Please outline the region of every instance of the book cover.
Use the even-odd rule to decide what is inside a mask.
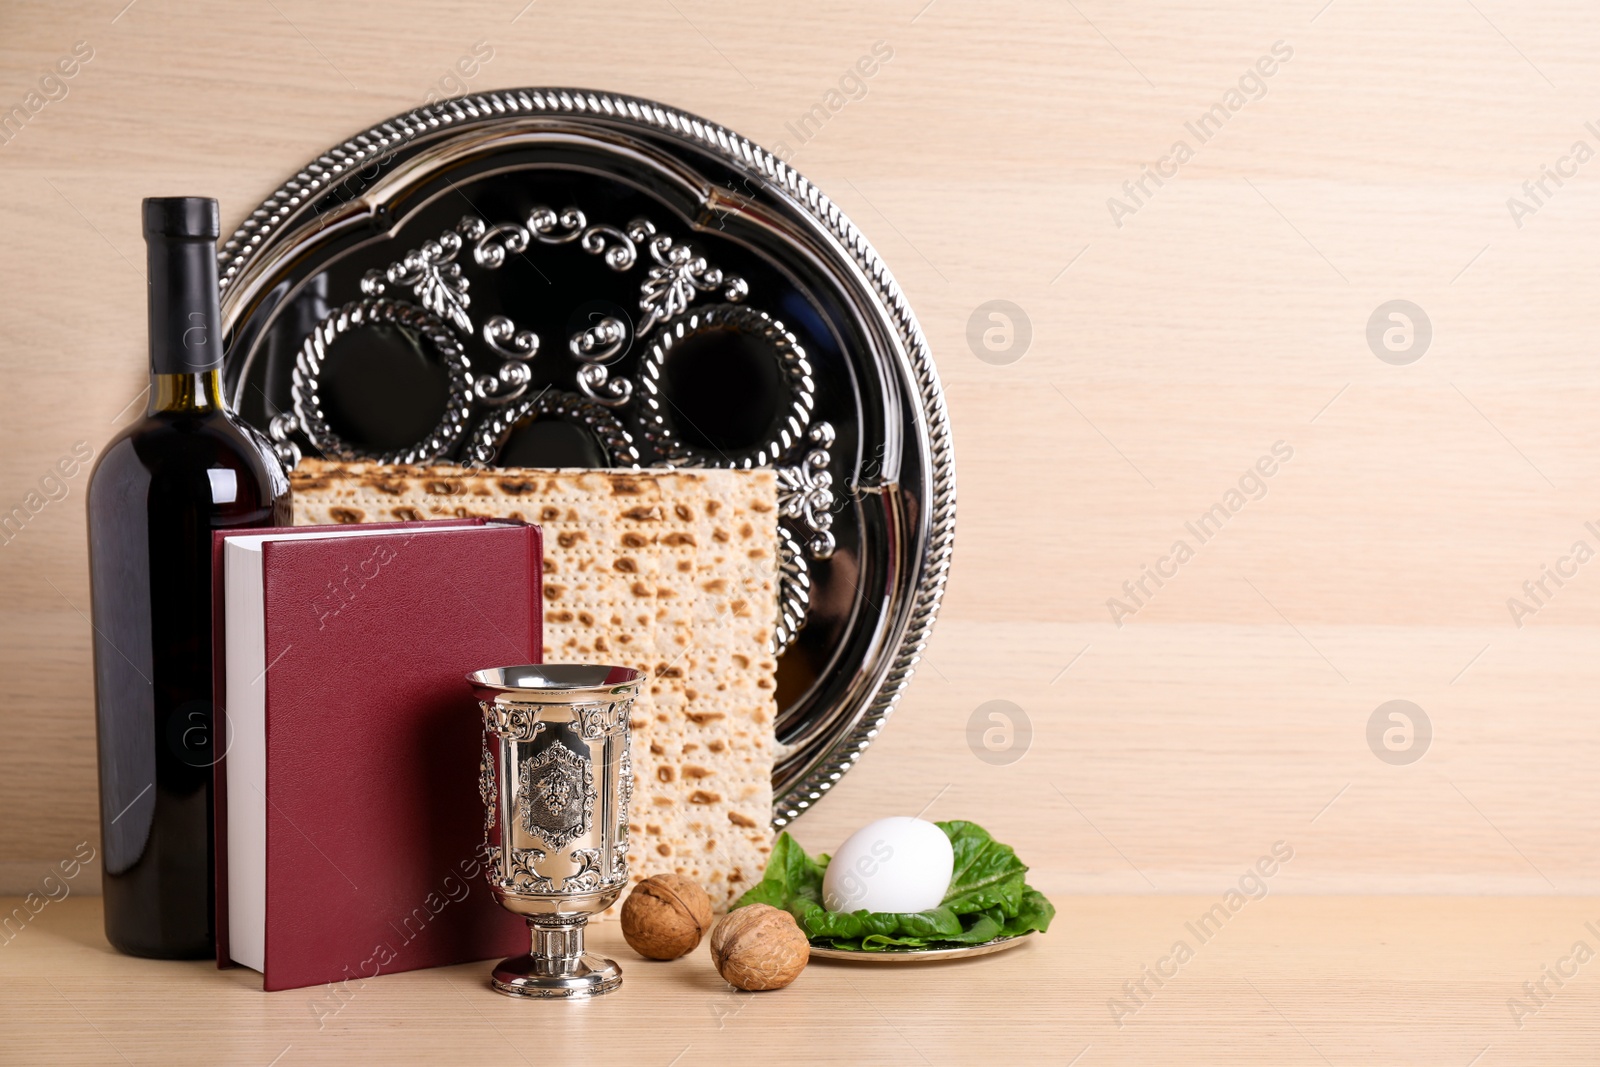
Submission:
[[[264,809],[264,899],[261,967],[265,990],[361,980],[381,974],[515,954],[528,948],[526,925],[494,903],[482,872],[483,809],[478,794],[481,717],[462,678],[472,669],[541,660],[541,544],[537,526],[467,520],[361,527],[365,536],[340,536],[352,527],[300,528],[260,545],[264,714],[263,783],[234,736],[220,738],[230,749],[217,764],[218,956],[222,966],[243,957],[229,941],[230,882],[228,837],[229,807]],[[229,641],[218,627],[218,709],[226,708]],[[225,546],[234,533],[216,537],[215,568],[223,579]],[[246,869],[230,876],[245,882],[254,875]],[[227,618],[227,605],[219,602],[218,623]]]

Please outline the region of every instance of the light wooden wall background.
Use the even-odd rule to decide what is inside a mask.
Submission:
[[[468,88],[571,84],[641,94],[705,115],[772,147],[777,142],[870,236],[909,294],[935,351],[953,418],[960,484],[959,550],[942,621],[901,711],[861,765],[796,831],[810,848],[831,848],[860,821],[892,811],[977,819],[1017,846],[1050,892],[1214,891],[1279,839],[1296,849],[1274,886],[1296,892],[1578,893],[1600,891],[1600,562],[1590,562],[1519,629],[1505,603],[1600,521],[1599,161],[1590,161],[1517,226],[1506,201],[1580,140],[1600,151],[1599,10],[1574,0],[983,3],[955,0],[777,5],[696,0],[428,2],[10,0],[0,7],[0,101],[9,107],[81,39],[95,56],[0,154],[0,510],[19,502],[76,440],[98,446],[128,419],[144,380],[141,196],[199,192],[220,197],[227,230],[301,164],[360,128],[419,103],[480,40],[494,52]],[[0,891],[18,891],[97,829],[82,474],[0,553]],[[1114,627],[1105,604],[1280,439],[1294,459],[1135,616]],[[1278,40],[1294,56],[1147,205],[1114,226],[1106,200],[1158,158]],[[1413,700],[1432,720],[1433,744],[1417,764],[1391,767],[1367,749],[1367,717],[1389,699]],[[1432,346],[1406,367],[1380,362],[1365,340],[1368,316],[1389,299],[1413,300],[1432,320]],[[995,698],[1022,706],[1034,728],[1030,750],[1006,767],[979,761],[967,744],[969,715]],[[973,309],[997,298],[1024,308],[1033,336],[1023,357],[1002,366],[979,359],[966,340]],[[881,39],[894,56],[806,145],[786,130]]]

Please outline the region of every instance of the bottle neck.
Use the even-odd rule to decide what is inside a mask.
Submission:
[[[152,373],[150,399],[147,411],[152,415],[160,412],[175,413],[199,413],[224,410],[220,368],[188,373]]]
[[[154,377],[200,377],[222,366],[222,343],[215,244],[207,238],[182,237],[146,232],[147,242],[150,370]]]

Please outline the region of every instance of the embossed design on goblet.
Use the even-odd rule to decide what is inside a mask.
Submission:
[[[627,883],[627,811],[632,792],[632,767],[629,749],[629,708],[645,676],[630,668],[588,665],[527,665],[478,671],[468,676],[483,714],[485,747],[479,793],[487,808],[485,830],[488,880],[498,904],[525,918],[532,933],[531,953],[503,961],[494,971],[490,985],[506,995],[529,997],[580,997],[607,993],[621,985],[621,970],[614,962],[584,953],[583,930],[588,918],[614,903]]]
[[[498,791],[495,770],[494,755],[489,746],[488,735],[483,738],[483,747],[480,762],[479,790],[480,800],[485,808],[485,833],[495,827],[498,804]]]
[[[576,838],[588,832],[597,795],[592,784],[591,759],[578,755],[555,740],[537,756],[522,763],[520,771],[520,787],[521,826],[528,832],[539,836],[555,849],[560,849]]]

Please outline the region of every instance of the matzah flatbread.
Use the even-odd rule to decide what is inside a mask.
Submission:
[[[295,524],[382,522],[461,517],[512,517],[540,525],[544,533],[544,657],[547,662],[609,662],[645,670],[651,680],[632,711],[635,785],[630,816],[630,880],[662,873],[679,873],[704,885],[719,911],[761,877],[771,846],[771,776],[775,751],[775,659],[770,648],[776,619],[778,564],[776,484],[772,471],[651,469],[622,471],[416,467],[306,460],[292,473]]]

